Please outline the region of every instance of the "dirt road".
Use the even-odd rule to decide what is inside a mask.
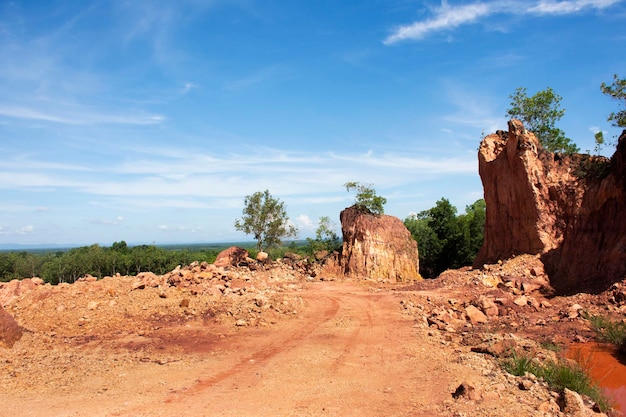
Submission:
[[[400,302],[407,294],[354,283],[312,283],[297,294],[304,300],[303,310],[270,326],[233,328],[200,321],[156,327],[152,331],[122,332],[118,330],[83,338],[79,344],[73,339],[47,338],[45,331],[27,333],[3,367],[5,388],[0,394],[0,416],[27,416],[341,416],[457,416],[469,411],[471,415],[500,415],[503,410],[514,412],[526,411],[526,415],[550,415],[534,412],[536,404],[520,402],[519,389],[491,360],[453,345],[427,328],[424,320],[403,313]],[[482,388],[478,407],[475,401],[451,398],[455,388],[467,381]],[[426,301],[426,295],[415,292],[413,296]]]

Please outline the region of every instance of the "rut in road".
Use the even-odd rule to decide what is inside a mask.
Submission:
[[[206,369],[199,369],[195,385],[169,395],[160,406],[132,410],[131,414],[121,413],[115,415],[161,415],[266,416],[360,415],[365,416],[397,415],[416,416],[426,403],[445,394],[440,384],[432,380],[434,369],[425,356],[428,350],[416,351],[412,342],[417,337],[411,319],[401,315],[397,296],[390,293],[380,294],[356,285],[314,285],[302,294],[308,306],[302,317],[290,321],[285,325],[271,330],[253,330],[238,339],[227,359]]]

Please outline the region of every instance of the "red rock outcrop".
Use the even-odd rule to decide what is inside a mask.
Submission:
[[[612,158],[609,175],[598,175],[597,168],[607,164],[603,158],[577,154],[569,156],[544,151],[536,138],[517,120],[510,120],[508,132],[499,131],[484,138],[479,149],[479,170],[484,189],[486,207],[485,241],[474,264],[478,266],[520,254],[541,254],[552,285],[559,292],[599,289],[621,279],[626,272],[626,220],[619,215],[626,209],[625,179],[626,175],[626,134],[621,136],[616,154]]]
[[[626,199],[626,130],[619,137],[617,148],[611,159],[608,174],[599,180],[585,182],[585,190],[581,206],[566,231],[561,246],[548,252],[542,257],[548,274],[556,289],[567,293],[581,290],[600,291],[606,290],[612,284],[626,278]]]
[[[220,267],[237,266],[245,262],[249,256],[248,251],[244,249],[239,247],[234,246],[222,251],[218,254],[214,263],[215,267]]]
[[[15,343],[22,337],[23,330],[16,322],[14,318],[0,306],[0,347],[8,348],[12,348]]]
[[[392,216],[364,213],[354,206],[342,211],[340,215],[343,238],[343,247],[339,262],[340,269],[345,276],[364,277],[402,282],[420,279],[419,271],[419,263],[417,243],[413,238],[400,219]]]

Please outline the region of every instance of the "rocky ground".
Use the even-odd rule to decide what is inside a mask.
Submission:
[[[560,395],[532,376],[514,377],[501,369],[500,359],[513,349],[539,358],[557,355],[543,346],[588,341],[594,337],[582,312],[623,319],[626,312],[626,284],[619,283],[600,295],[581,294],[555,298],[540,261],[534,256],[523,256],[479,269],[448,271],[439,278],[410,285],[371,280],[323,278],[304,261],[291,260],[237,267],[196,264],[159,276],[145,272],[136,277],[109,277],[98,281],[89,276],[73,284],[47,285],[36,279],[0,283],[0,303],[9,314],[0,321],[3,332],[0,349],[0,416],[167,416],[171,415],[252,416],[493,416],[497,415],[576,416],[599,415],[588,400],[571,393]]]

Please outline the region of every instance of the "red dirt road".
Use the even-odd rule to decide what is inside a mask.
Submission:
[[[447,297],[443,294],[413,292],[409,293],[349,282],[307,283],[304,289],[293,291],[305,301],[300,311],[269,326],[235,328],[206,320],[162,324],[144,331],[139,316],[122,320],[113,315],[134,306],[138,311],[159,309],[158,304],[168,301],[146,292],[116,296],[116,303],[110,311],[98,306],[84,323],[103,323],[87,330],[88,324],[79,324],[82,332],[91,334],[78,336],[60,335],[65,330],[54,327],[54,320],[42,325],[36,314],[46,314],[34,308],[31,317],[27,314],[30,304],[19,305],[17,317],[28,330],[20,342],[0,360],[0,375],[3,388],[0,392],[0,416],[104,416],[108,417],[167,416],[452,416],[466,415],[483,416],[514,414],[536,415],[536,396],[525,400],[513,377],[508,376],[492,361],[457,344],[448,342],[442,334],[428,329],[425,318],[403,312],[400,301],[409,297],[418,305],[428,303],[427,297]],[[476,401],[463,398],[453,399],[452,394],[461,383],[467,381],[480,388],[481,394]],[[46,297],[37,308],[42,309],[59,304],[61,299]],[[135,330],[122,327],[133,324]]]
[[[317,285],[304,295],[308,308],[301,318],[288,321],[277,329],[253,330],[232,338],[228,351],[196,371],[193,383],[162,398],[155,398],[147,403],[114,413],[115,416],[167,416],[171,415],[252,416],[344,416],[348,415],[377,416],[388,415],[405,416],[418,416],[424,405],[436,398],[449,397],[441,381],[432,381],[433,370],[426,357],[428,352],[416,352],[412,342],[417,336],[409,318],[401,316],[397,300],[393,295],[372,293],[356,287]]]

